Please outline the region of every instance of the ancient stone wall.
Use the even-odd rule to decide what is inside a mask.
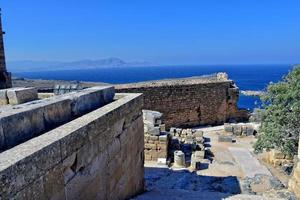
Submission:
[[[243,119],[247,117],[247,113],[242,111],[238,110],[237,103],[239,96],[239,89],[235,86],[234,82],[225,78],[214,77],[206,78],[199,78],[182,79],[172,80],[167,80],[141,83],[120,85],[116,85],[116,92],[138,92],[144,94],[144,109],[155,110],[163,113],[163,120],[165,123],[167,128],[173,127],[185,127],[203,125],[211,125],[220,124],[225,122],[232,118],[239,120]]]
[[[90,88],[79,92],[70,93],[65,95],[58,96],[48,99],[34,101],[14,106],[5,106],[0,108],[0,150],[6,150],[27,140],[37,136],[58,126],[108,103],[113,101],[114,95],[114,88],[111,86],[102,86]]]
[[[0,154],[0,199],[112,199],[127,199],[144,190],[144,169],[143,165],[144,159],[144,138],[143,127],[142,106],[143,99],[141,94],[116,94],[115,101],[75,119],[50,131],[16,146]]]
[[[300,140],[299,138],[298,154],[297,159],[294,159],[298,161],[299,162],[295,163],[292,177],[291,178],[289,181],[288,186],[289,186],[289,190],[293,191],[299,200],[300,198]]]

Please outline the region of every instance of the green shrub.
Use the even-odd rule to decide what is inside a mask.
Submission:
[[[293,155],[297,154],[299,134],[300,132],[300,67],[298,66],[293,69],[283,80],[277,83],[272,83],[268,86],[267,91],[262,98],[264,105],[265,111],[264,115],[262,119],[262,126],[261,133],[258,137],[258,139],[254,146],[256,152],[260,152],[264,149],[276,149],[281,150],[284,154],[289,155]]]

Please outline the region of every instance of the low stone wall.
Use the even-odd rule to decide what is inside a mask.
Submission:
[[[239,121],[247,118],[247,112],[238,110],[237,103],[239,96],[239,90],[235,85],[233,81],[227,79],[227,77],[215,76],[216,77],[202,78],[204,77],[197,78],[181,79],[167,80],[130,84],[116,85],[116,92],[140,93],[144,93],[144,109],[158,111],[163,113],[163,120],[168,129],[173,126],[176,127],[186,127],[202,125],[212,125],[221,124],[231,119]]]
[[[300,198],[300,140],[299,138],[298,155],[297,157],[298,163],[295,163],[292,177],[289,181],[288,186],[289,186],[289,190],[293,191],[299,200]]]
[[[115,101],[80,117],[61,126],[23,143],[0,154],[0,199],[103,199],[127,199],[144,190],[144,140],[142,110],[143,97],[139,94],[117,94]]]
[[[58,126],[108,103],[113,101],[114,94],[114,88],[111,86],[106,86],[104,87],[94,87],[82,91],[54,97],[47,99],[35,101],[15,106],[11,106],[0,108],[0,150],[6,150],[27,140],[37,136]]]
[[[38,99],[38,96],[37,89],[33,87],[27,88],[20,87],[18,88],[14,88],[4,89],[0,90],[0,106],[3,105],[15,105],[24,103],[36,100]]]

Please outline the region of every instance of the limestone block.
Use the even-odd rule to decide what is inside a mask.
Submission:
[[[158,127],[152,127],[148,132],[150,135],[155,136],[159,136],[160,134],[160,128]]]
[[[102,87],[94,87],[86,89],[80,92],[67,94],[64,98],[68,98],[72,99],[72,112],[74,116],[79,116],[85,114],[110,102],[112,102],[114,97],[115,93],[114,87],[110,86],[106,86]]]
[[[230,144],[233,140],[233,137],[232,136],[220,135],[218,137],[218,142],[230,142]]]
[[[168,136],[166,135],[160,135],[159,137],[159,141],[167,142],[168,138]]]
[[[149,139],[150,140],[154,141],[158,141],[159,140],[159,136],[157,136],[151,135]]]
[[[233,132],[233,126],[229,124],[224,124],[224,128],[225,132]]]
[[[156,120],[158,120],[162,117],[162,113],[156,111],[148,110],[143,110],[143,117],[144,121],[147,121],[154,125],[159,121]]]
[[[190,167],[194,170],[199,170],[200,169],[201,161],[200,159],[196,157],[194,153],[193,153],[191,157],[191,166]]]
[[[20,112],[16,112],[10,115],[0,115],[0,121],[5,139],[5,147],[3,148],[7,149],[23,142],[31,138],[45,130],[45,127],[43,115],[43,110],[41,109],[22,109],[21,107]]]
[[[7,96],[9,103],[9,104],[14,105],[25,103],[31,101],[37,100],[38,98],[38,96],[37,89],[32,87],[30,88],[15,88],[7,89]]]
[[[233,127],[233,131],[234,135],[240,136],[242,133],[242,127],[239,125],[234,125]]]
[[[157,145],[155,144],[145,143],[145,149],[156,149],[157,147]]]
[[[255,131],[253,126],[251,125],[247,125],[246,130],[247,136],[254,135],[254,131]]]
[[[8,98],[7,95],[7,89],[2,89],[4,90],[0,90],[0,107],[1,105],[5,105],[9,104]]]
[[[198,159],[204,159],[205,155],[205,151],[195,151],[194,153],[194,157]]]
[[[159,124],[160,130],[161,132],[165,132],[166,131],[166,127],[165,124],[161,124],[160,126]]]
[[[203,137],[203,131],[199,130],[197,130],[194,134],[195,137]]]
[[[73,200],[80,199],[105,199],[108,191],[108,186],[109,180],[107,176],[107,172],[111,169],[107,167],[107,157],[105,154],[101,154],[95,159],[94,159],[92,163],[84,168],[81,169],[81,173],[77,173],[68,183],[66,183],[65,189],[66,199],[75,199]]]

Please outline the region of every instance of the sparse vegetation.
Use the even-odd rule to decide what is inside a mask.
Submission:
[[[300,125],[299,121],[300,113],[300,66],[296,66],[288,75],[283,78],[283,80],[277,83],[271,83],[268,87],[267,92],[263,95],[262,99],[264,103],[265,111],[264,115],[262,119],[262,129],[257,141],[254,146],[256,152],[260,152],[264,149],[276,149],[281,150],[284,154],[289,155],[293,155],[297,154],[299,134],[300,132]]]

